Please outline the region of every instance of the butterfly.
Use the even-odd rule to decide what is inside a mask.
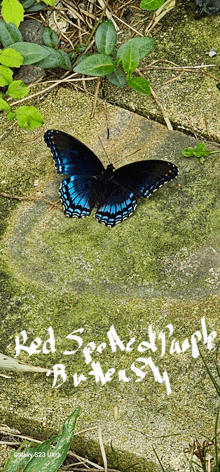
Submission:
[[[44,135],[44,139],[52,154],[57,172],[61,174],[67,174],[70,176],[62,181],[60,188],[60,195],[65,214],[70,217],[76,217],[80,218],[90,216],[92,208],[97,207],[96,218],[99,223],[103,223],[107,226],[113,227],[133,214],[137,205],[137,197],[147,197],[164,184],[177,176],[178,172],[178,168],[173,164],[169,162],[160,160],[144,160],[128,164],[116,169],[111,163],[105,168],[97,156],[84,144],[72,136],[64,132],[56,130],[47,130]]]

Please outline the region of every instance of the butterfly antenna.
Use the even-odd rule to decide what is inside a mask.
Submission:
[[[123,160],[128,158],[128,157],[133,155],[134,154],[138,153],[141,149],[140,147],[139,149],[138,149],[130,154],[126,156],[122,157],[118,160],[115,162],[114,161],[114,165],[122,161]]]
[[[99,140],[103,149],[105,154],[107,158],[107,160],[110,164],[111,163],[108,155],[107,154],[102,142],[100,137],[99,136]]]

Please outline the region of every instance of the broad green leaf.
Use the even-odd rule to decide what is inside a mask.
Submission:
[[[46,26],[44,30],[43,36],[43,40],[46,46],[50,47],[51,48],[56,48],[56,47],[58,43],[59,39],[57,35],[50,27]]]
[[[47,51],[48,51],[48,56],[35,64],[38,66],[44,68],[55,68],[59,67],[68,70],[70,70],[72,66],[71,61],[67,53],[61,50],[58,50],[45,46],[42,47]]]
[[[33,130],[34,129],[41,126],[44,123],[43,118],[38,109],[33,106],[22,106],[16,110],[15,111],[16,118],[20,127]]]
[[[145,57],[153,48],[155,44],[155,38],[143,37],[137,37],[139,38],[134,38],[128,41],[134,43],[138,49],[139,57],[139,59],[141,59]]]
[[[163,4],[165,0],[141,0],[140,7],[141,9],[146,10],[156,10]]]
[[[138,48],[135,42],[134,42],[130,40],[131,41],[129,41],[125,43],[118,49],[116,58],[118,63],[122,63],[123,68],[128,75],[131,75],[136,69],[139,63],[139,55]]]
[[[18,51],[14,50],[13,46],[12,44],[12,48],[8,48],[2,51],[0,49],[0,63],[1,63],[6,66],[19,68],[24,62],[24,58],[22,56]]]
[[[77,65],[74,69],[74,73],[75,72],[92,76],[102,76],[107,75],[112,72],[115,68],[115,65],[113,61],[109,56],[102,54],[93,54],[80,62]]]
[[[10,46],[17,51],[23,56],[24,60],[23,65],[26,65],[33,64],[47,57],[50,53],[46,47],[34,43],[26,42],[18,42]],[[1,60],[1,55],[0,57],[0,62]]]
[[[180,152],[186,157],[190,157],[194,155],[194,148],[190,147],[189,148],[185,148]]]
[[[11,84],[9,86],[6,94],[14,98],[20,99],[25,97],[29,93],[29,89],[24,83],[22,80],[18,80],[11,82]]]
[[[95,40],[97,48],[99,53],[102,54],[110,55],[114,49],[116,43],[117,35],[115,28],[113,24],[110,20],[106,20],[99,26],[95,34]]]
[[[22,37],[21,33],[17,27],[12,23],[7,24],[4,20],[0,20],[0,40],[2,44],[3,48],[5,48],[16,42],[21,41],[22,41]]]
[[[1,65],[0,66],[0,87],[4,87],[5,85],[9,85],[12,81],[13,72],[12,71],[9,67]]]
[[[126,82],[126,80],[125,76],[119,69],[115,69],[114,71],[107,75],[107,80],[108,78],[109,82],[121,88],[123,88]]]
[[[73,438],[75,425],[80,410],[78,407],[67,419],[64,423],[62,432],[58,435],[45,441],[41,444],[33,447],[29,446],[24,450],[19,463],[16,456],[14,458],[14,450],[8,461],[4,472],[16,472],[21,469],[24,472],[57,472],[65,459]],[[16,468],[13,468],[16,460]]]
[[[151,95],[149,83],[145,78],[140,77],[136,77],[131,79],[130,77],[127,77],[127,82],[129,86],[138,92],[147,95]]]
[[[6,101],[2,98],[0,98],[0,110],[7,110],[5,111],[9,112],[11,111],[11,107],[10,106],[7,102],[8,101]]]
[[[17,0],[2,0],[2,8],[1,13],[6,23],[14,23],[18,28],[22,20],[24,19],[24,9],[20,2]]]
[[[38,445],[31,446],[27,441],[24,441],[18,449],[17,451],[12,451],[8,459],[5,467],[4,472],[18,472],[19,470],[23,472],[25,470],[24,467],[29,463],[36,452]],[[24,445],[26,445],[26,447],[24,450]],[[20,451],[22,453],[19,455]]]

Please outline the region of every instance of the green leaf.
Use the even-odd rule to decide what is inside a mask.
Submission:
[[[68,54],[71,61],[73,62],[76,58],[76,52],[74,51],[70,51]]]
[[[14,98],[20,99],[25,97],[29,93],[29,89],[24,83],[22,80],[18,80],[11,82],[11,83],[8,88],[7,93],[7,95],[9,95]]]
[[[0,49],[0,63],[1,63],[6,66],[19,68],[23,63],[24,61],[24,59],[20,53],[12,48],[8,48],[2,51]]]
[[[44,123],[43,118],[38,109],[33,106],[22,106],[16,110],[15,111],[16,118],[20,127],[33,130],[34,129],[41,126]]]
[[[210,155],[212,153],[208,150],[204,150],[203,152],[203,156],[206,157]]]
[[[53,6],[54,5],[56,0],[44,0],[44,2],[48,5]]]
[[[41,2],[42,1],[30,0],[20,0],[20,2],[23,6],[26,12],[35,12],[45,8],[46,7],[45,3]]]
[[[194,155],[194,148],[190,147],[189,148],[185,148],[181,151],[182,155],[186,157],[190,157]]]
[[[15,114],[14,113],[10,111],[8,114],[8,119],[11,121],[15,118]]]
[[[106,20],[98,27],[96,32],[95,35],[95,40],[98,51],[101,54],[110,55],[114,49],[116,42],[117,38],[117,34],[115,28],[111,20]]]
[[[138,49],[136,43],[130,40],[129,41],[125,43],[118,49],[116,58],[118,63],[122,63],[123,68],[128,75],[131,75],[136,69],[139,63],[139,54]]]
[[[84,52],[86,49],[86,44],[83,43],[81,44],[76,45],[75,50],[78,52]]]
[[[59,67],[68,70],[70,70],[72,66],[71,61],[68,54],[62,50],[58,50],[45,46],[42,47],[47,51],[48,51],[48,56],[35,64],[38,66],[44,68],[55,68]]]
[[[11,108],[9,104],[4,99],[0,98],[0,110],[7,110],[5,111],[10,112],[11,110]]]
[[[202,150],[200,151],[194,151],[194,156],[197,157],[207,157],[210,153],[210,151],[206,150],[202,151]]]
[[[16,472],[21,469],[24,472],[57,472],[65,459],[73,438],[76,421],[79,414],[79,408],[77,408],[67,419],[64,423],[61,434],[58,435],[45,441],[40,445],[32,447],[30,445],[24,450],[21,458],[14,456],[14,450],[9,458],[4,472]]]
[[[47,57],[50,53],[46,47],[34,43],[26,42],[18,42],[10,46],[17,51],[23,56],[24,60],[23,65],[26,65],[33,64]],[[0,57],[0,62],[1,60],[1,55]]]
[[[24,17],[24,9],[20,2],[17,0],[2,0],[2,8],[1,13],[6,23],[14,23],[18,28],[19,26],[21,21],[23,21]]]
[[[193,149],[197,152],[199,152],[203,150],[205,146],[205,143],[200,143]]]
[[[1,65],[0,66],[0,87],[4,87],[5,85],[9,85],[12,81],[13,72],[12,71],[9,67]]]
[[[5,48],[16,42],[21,41],[22,41],[22,37],[21,33],[17,27],[12,23],[7,24],[4,20],[0,20],[0,40],[2,44],[3,48]]]
[[[115,65],[113,61],[109,56],[102,54],[93,54],[80,62],[77,65],[74,69],[74,72],[77,72],[83,74],[94,76],[102,76],[107,75],[112,72],[115,68]]]
[[[146,10],[155,10],[159,8],[163,4],[165,0],[141,0],[140,7],[141,9]]]
[[[56,47],[58,43],[59,39],[57,35],[50,27],[46,26],[44,30],[43,36],[43,40],[46,46],[50,47],[51,48],[56,48]]]
[[[140,77],[136,77],[131,79],[130,77],[127,77],[127,82],[129,86],[138,92],[146,95],[150,95],[151,93],[149,83],[145,78]]]
[[[139,59],[141,59],[145,57],[153,48],[155,44],[155,38],[143,37],[137,37],[139,38],[134,38],[128,41],[135,44],[138,50],[139,55]]]
[[[121,88],[123,88],[126,82],[126,80],[125,76],[119,69],[115,69],[114,71],[107,75],[107,80],[108,78],[109,82]]]

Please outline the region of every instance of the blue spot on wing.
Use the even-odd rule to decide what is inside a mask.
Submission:
[[[175,178],[178,174],[178,170],[176,166],[170,162],[158,160],[150,160],[140,161],[123,166],[115,170],[112,164],[108,165],[106,169],[96,155],[87,147],[75,138],[61,131],[53,130],[48,130],[44,136],[45,141],[47,145],[51,150],[57,172],[63,174],[68,174],[71,176],[62,182],[60,189],[61,200],[64,207],[64,211],[67,216],[82,218],[90,215],[93,208],[98,207],[96,215],[98,222],[112,227],[130,216],[135,210],[137,203],[137,197],[147,197],[165,183]]]

